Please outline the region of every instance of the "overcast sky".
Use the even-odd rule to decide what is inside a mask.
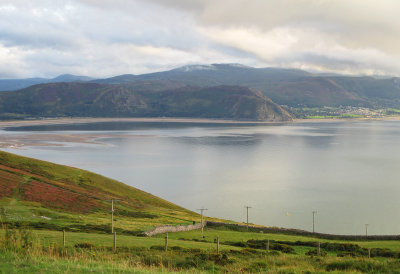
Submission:
[[[396,0],[183,0],[56,0],[7,1],[0,0],[0,78],[51,77],[66,73],[99,77],[105,77],[128,73],[137,74],[165,70],[187,64],[238,63],[259,67],[269,66],[298,68],[313,71],[321,71],[351,74],[371,74],[400,75],[400,1]]]

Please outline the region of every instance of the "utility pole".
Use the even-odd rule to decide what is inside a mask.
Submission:
[[[245,207],[247,211],[247,233],[248,231],[249,223],[248,212],[249,208],[253,208],[249,206],[245,206]]]
[[[204,232],[203,217],[203,211],[205,210],[209,210],[207,209],[202,207],[202,208],[196,210],[199,210],[201,213],[201,226],[202,224],[201,229],[202,235],[202,239],[204,239]]]
[[[368,228],[369,224],[365,224],[365,235],[368,236]]]
[[[120,200],[112,199],[111,200],[107,200],[107,202],[111,202],[111,232],[113,235],[114,231],[114,210],[115,212],[114,207],[114,202],[118,202]]]
[[[312,211],[313,217],[313,233],[315,233],[315,214],[318,212],[316,211]]]

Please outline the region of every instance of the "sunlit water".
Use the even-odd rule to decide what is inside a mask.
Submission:
[[[253,206],[249,211],[250,222],[265,225],[312,230],[312,211],[316,209],[315,230],[319,232],[347,234],[365,234],[365,224],[369,223],[368,234],[400,234],[400,122],[393,121],[305,123],[274,125],[230,125],[155,123],[103,123],[69,126],[54,126],[23,128],[21,132],[0,131],[0,134],[64,133],[71,134],[110,134],[109,138],[100,139],[101,144],[87,144],[65,143],[63,147],[27,147],[20,149],[4,149],[10,152],[90,170],[118,180],[161,197],[192,210],[205,206],[208,210],[206,215],[245,222],[246,216],[245,205]]]

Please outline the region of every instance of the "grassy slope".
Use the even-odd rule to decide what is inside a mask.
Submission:
[[[140,190],[126,185],[122,183],[90,172],[74,168],[14,155],[0,151],[0,205],[6,209],[6,216],[10,222],[20,221],[32,223],[42,223],[43,228],[60,229],[65,228],[73,230],[85,230],[85,226],[90,227],[94,230],[101,231],[109,228],[110,220],[110,203],[105,200],[118,199],[115,215],[116,220],[115,224],[117,231],[126,230],[144,230],[162,224],[185,224],[200,220],[198,214]],[[51,217],[50,221],[43,217]]]

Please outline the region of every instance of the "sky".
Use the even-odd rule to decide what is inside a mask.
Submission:
[[[238,63],[255,67],[275,67],[296,68],[316,72],[328,72],[358,75],[381,75],[400,76],[400,1],[396,0],[183,0],[36,0],[25,1],[19,0],[8,1],[0,0],[0,78],[54,77],[65,73],[98,77],[108,77],[123,74],[139,74],[170,69],[190,64]]]

